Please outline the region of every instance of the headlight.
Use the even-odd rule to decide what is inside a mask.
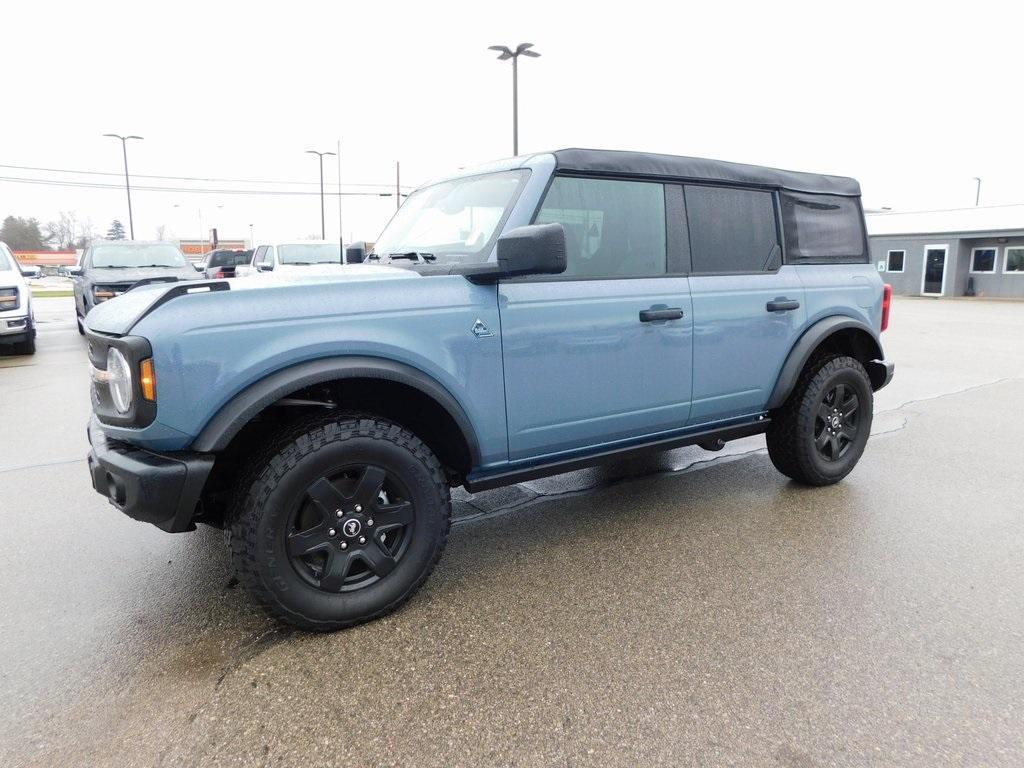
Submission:
[[[115,407],[120,414],[127,414],[131,408],[133,396],[133,386],[131,369],[127,360],[119,350],[111,347],[107,356],[107,366],[108,382],[111,395]]]
[[[0,288],[0,311],[18,309],[20,303],[19,298],[19,293],[17,288],[14,287],[10,288]]]

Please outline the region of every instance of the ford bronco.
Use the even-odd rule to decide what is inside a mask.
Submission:
[[[450,488],[487,489],[636,454],[694,444],[713,450],[736,438],[765,433],[770,460],[787,477],[812,487],[838,482],[854,468],[870,436],[873,396],[894,374],[878,340],[888,321],[890,292],[870,262],[858,183],[851,179],[691,158],[624,152],[571,149],[504,160],[425,185],[409,197],[360,264],[339,266],[337,274],[143,286],[95,307],[85,318],[93,374],[89,466],[94,487],[125,514],[170,532],[189,531],[199,523],[225,528],[238,578],[270,614],[305,629],[333,630],[381,616],[407,600],[437,564],[449,534]]]

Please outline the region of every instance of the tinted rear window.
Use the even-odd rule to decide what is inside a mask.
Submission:
[[[251,259],[251,253],[247,253],[243,251],[220,251],[211,254],[207,266],[212,267],[235,266],[248,264]]]
[[[858,199],[851,197],[783,192],[781,198],[788,261],[798,263],[866,263],[868,259],[865,247],[863,219]]]

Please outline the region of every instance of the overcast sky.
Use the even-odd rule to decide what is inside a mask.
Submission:
[[[542,58],[523,60],[520,70],[520,153],[571,146],[648,150],[855,176],[863,184],[865,204],[911,210],[973,205],[975,175],[983,178],[982,205],[1023,202],[1021,19],[1009,2],[934,3],[776,3],[518,2],[292,2],[271,4],[179,1],[173,3],[12,1],[5,5],[3,44],[5,112],[0,121],[0,165],[117,173],[123,168],[119,144],[102,133],[139,134],[145,140],[128,144],[132,174],[217,179],[203,182],[135,178],[139,186],[207,188],[224,192],[144,191],[133,193],[136,237],[151,239],[160,224],[176,237],[196,237],[202,227],[217,226],[222,237],[270,238],[320,235],[319,199],[316,195],[232,194],[225,190],[316,192],[317,162],[305,149],[333,150],[342,141],[342,179],[345,191],[390,191],[400,159],[403,184],[416,185],[452,169],[511,155],[511,67],[485,48],[491,44],[534,43]],[[35,216],[44,222],[69,209],[103,232],[114,217],[128,222],[123,190],[0,182],[0,215]],[[394,209],[394,198],[343,197],[344,238],[374,239]],[[118,185],[118,176],[79,175],[1,167],[0,176]],[[327,238],[338,237],[337,198],[327,199]],[[338,179],[334,158],[325,159],[329,187]],[[239,179],[270,180],[272,184],[244,184]]]

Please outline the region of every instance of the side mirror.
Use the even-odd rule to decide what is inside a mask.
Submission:
[[[268,272],[273,270],[273,265],[269,263],[261,263],[255,265],[258,272]]]
[[[41,275],[41,269],[37,266],[27,266],[19,265],[20,270],[23,277],[33,279],[39,278]]]
[[[81,276],[83,271],[81,266],[75,265],[65,267],[65,271],[68,276]]]
[[[497,240],[497,256],[498,270],[501,277],[510,277],[539,274],[560,274],[566,270],[566,240],[563,226],[558,223],[530,225],[516,228],[511,230]]]
[[[345,263],[351,264],[358,263],[363,263],[366,259],[366,246],[364,241],[359,241],[351,244],[346,248],[345,257]]]

